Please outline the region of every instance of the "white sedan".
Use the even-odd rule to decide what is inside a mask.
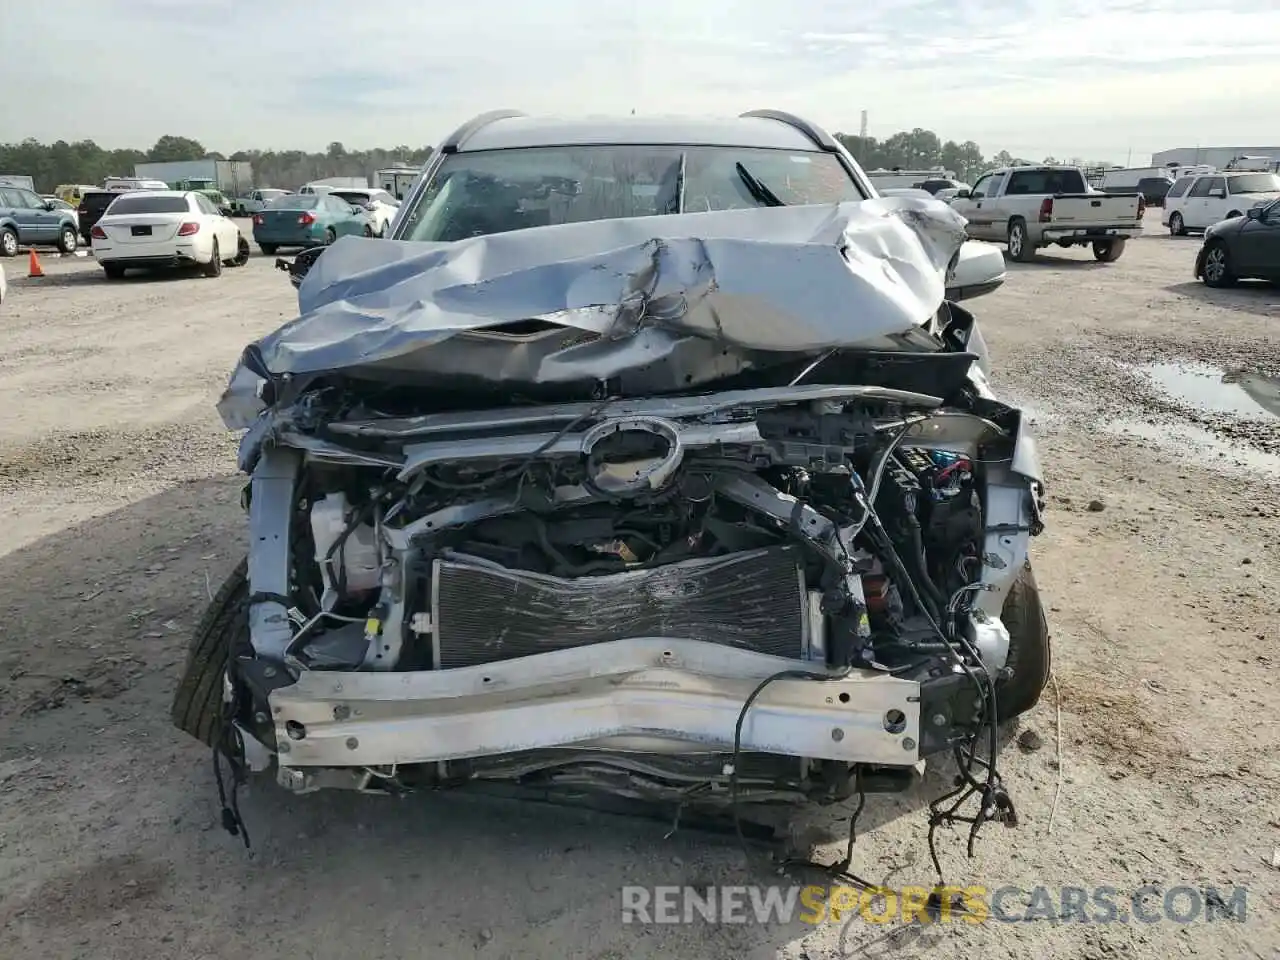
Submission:
[[[224,264],[243,265],[249,258],[249,244],[234,221],[221,215],[211,200],[197,192],[147,190],[123,193],[112,202],[90,233],[93,253],[109,279],[119,279],[130,269],[146,269],[200,266],[205,276],[218,277]]]
[[[359,206],[367,212],[372,220],[374,236],[385,237],[389,231],[389,227],[399,209],[399,202],[388,192],[379,188],[344,188],[333,188],[329,195],[337,197],[354,206]]]

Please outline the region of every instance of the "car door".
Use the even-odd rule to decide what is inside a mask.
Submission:
[[[44,210],[44,201],[34,193],[18,188],[8,188],[8,204],[11,208],[13,218],[18,226],[20,241],[25,244],[38,243],[49,243],[56,239],[58,219],[56,213]]]
[[[218,239],[220,254],[223,258],[227,258],[236,250],[237,240],[235,235],[238,231],[228,219],[222,216],[215,203],[209,198],[202,194],[195,194],[195,202],[200,211],[205,217],[207,223]]]
[[[992,211],[993,203],[990,193],[1003,178],[995,174],[989,174],[980,178],[974,185],[968,198],[956,198],[950,205],[969,221],[967,232],[970,237],[981,239],[1004,239],[994,236],[994,216]]]
[[[1186,195],[1196,179],[1187,175],[1174,181],[1164,199],[1161,222],[1167,225],[1173,213],[1178,212],[1181,216],[1186,200]]]
[[[19,191],[15,188],[0,187],[0,218],[12,220],[18,230],[20,243],[23,239],[24,229],[21,218],[22,214],[20,207]]]
[[[1236,272],[1247,277],[1263,277],[1269,279],[1280,279],[1280,200],[1262,209],[1256,219],[1248,219],[1233,244],[1232,254],[1236,261]]]
[[[1224,177],[1218,176],[1205,177],[1204,193],[1197,208],[1195,226],[1203,229],[1226,218],[1227,210],[1226,181]]]
[[[340,198],[330,195],[326,195],[321,198],[331,212],[334,219],[335,231],[340,235],[359,235],[362,231],[362,221],[353,211],[352,204]]]

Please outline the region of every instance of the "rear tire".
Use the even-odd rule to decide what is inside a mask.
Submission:
[[[258,245],[263,255],[272,256],[278,251],[278,244],[264,243]]]
[[[336,232],[332,227],[326,228],[323,244],[327,246],[335,242],[337,237]]]
[[[363,236],[366,238],[371,238],[375,235],[371,225],[366,224],[363,229]]]
[[[1092,244],[1094,256],[1099,262],[1113,262],[1119,259],[1125,248],[1127,238],[1118,238],[1113,240],[1096,241]]]
[[[246,558],[237,565],[208,606],[191,640],[185,665],[172,701],[171,718],[176,727],[209,747],[216,746],[220,735],[223,710],[223,681],[227,668],[231,650],[249,644],[248,610],[249,590]]]
[[[1240,217],[1244,215],[1241,211],[1236,210],[1228,213],[1227,219],[1231,219]]]
[[[62,228],[59,238],[58,245],[59,251],[64,254],[72,254],[77,249],[79,239],[77,229],[69,225]]]
[[[118,280],[124,278],[126,270],[123,266],[116,264],[109,264],[103,264],[103,269],[107,279],[112,280]]]
[[[1186,232],[1185,224],[1182,216],[1179,212],[1175,212],[1170,215],[1169,222],[1169,229],[1172,236],[1184,236]]]
[[[15,257],[18,251],[18,235],[13,229],[6,227],[0,229],[0,257]]]
[[[1002,619],[1010,635],[1010,644],[1006,667],[1012,674],[997,681],[997,708],[1000,721],[1005,722],[1028,711],[1036,705],[1049,679],[1051,663],[1051,649],[1049,631],[1033,570],[1028,560],[1024,565],[1006,597],[1002,612]]]
[[[1010,255],[1016,262],[1029,262],[1034,260],[1036,252],[1028,237],[1026,222],[1018,218],[1009,223],[1007,242]]]
[[[250,246],[247,240],[241,234],[237,239],[237,255],[230,263],[236,267],[243,266],[247,263],[250,257]]]
[[[202,266],[202,273],[205,277],[214,278],[219,277],[222,272],[222,263],[220,249],[216,236],[213,240],[212,254],[210,261]]]

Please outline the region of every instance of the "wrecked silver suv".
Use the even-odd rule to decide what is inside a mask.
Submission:
[[[1040,528],[1040,468],[1022,413],[992,396],[984,348],[971,314],[944,299],[945,279],[964,240],[964,220],[936,201],[874,198],[848,154],[774,114],[726,122],[696,148],[678,131],[657,148],[604,155],[566,126],[549,131],[523,119],[491,120],[468,135],[483,141],[471,157],[454,138],[401,210],[390,240],[342,239],[312,260],[298,290],[300,317],[247,348],[219,407],[228,426],[241,429],[250,548],[201,623],[174,704],[174,721],[244,770],[274,767],[280,783],[296,792],[338,786],[369,791],[503,784],[748,815],[752,810],[903,786],[930,754],[955,754],[989,818],[1009,806],[994,772],[995,725],[1034,706],[1048,677],[1049,643],[1027,549]],[[513,155],[520,144],[544,154],[536,165]],[[635,121],[633,141],[649,143],[655,129]]]

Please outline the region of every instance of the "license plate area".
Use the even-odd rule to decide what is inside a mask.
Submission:
[[[131,228],[131,235],[136,237],[152,235],[152,227],[149,225],[133,225]]]

